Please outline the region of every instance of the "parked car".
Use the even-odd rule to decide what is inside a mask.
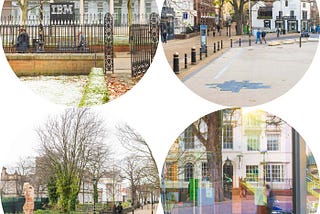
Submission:
[[[309,37],[309,34],[307,30],[301,32],[301,37]]]

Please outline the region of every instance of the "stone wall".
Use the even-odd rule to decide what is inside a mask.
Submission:
[[[7,59],[11,67],[17,76],[26,76],[49,75],[68,75],[85,74],[89,74],[92,67],[104,67],[104,54],[82,53],[61,53],[49,54],[45,53],[31,54],[13,53],[15,54],[6,54]]]

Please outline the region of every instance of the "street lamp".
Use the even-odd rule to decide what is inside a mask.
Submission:
[[[225,162],[226,166],[231,166],[232,163],[230,159],[229,160],[228,156]]]
[[[93,214],[96,214],[96,205],[95,207],[96,203],[96,190],[97,192],[96,187],[96,178],[93,178],[93,189],[94,187],[93,194]]]
[[[266,182],[266,166],[265,162],[266,164],[265,159],[265,155],[267,152],[267,150],[260,151],[261,154],[263,154],[263,164],[262,162],[263,166],[263,186],[265,186]]]

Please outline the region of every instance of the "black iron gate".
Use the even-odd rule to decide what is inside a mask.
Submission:
[[[135,77],[146,72],[150,65],[152,61],[156,51],[158,45],[159,37],[159,15],[155,13],[151,13],[149,21],[149,24],[133,24],[130,28],[130,40],[131,62],[131,68],[132,76]]]
[[[104,18],[104,54],[105,58],[104,63],[105,64],[104,69],[106,74],[108,71],[112,71],[110,72],[114,73],[114,57],[113,38],[113,18],[111,14],[109,13],[107,13]]]

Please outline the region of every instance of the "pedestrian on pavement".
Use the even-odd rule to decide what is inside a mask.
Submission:
[[[212,30],[213,34],[213,36],[214,38],[216,33],[215,32],[216,30],[214,26],[213,26]]]
[[[85,39],[82,33],[81,29],[80,28],[77,36],[78,40],[78,44],[77,49],[79,51],[83,51],[85,48]]]
[[[162,33],[163,43],[167,43],[167,30],[165,26],[162,31]]]
[[[16,49],[16,51],[20,53],[24,53],[28,51],[29,47],[29,36],[24,28],[23,27],[19,29],[19,34],[17,38]]]
[[[262,44],[261,36],[261,32],[259,28],[258,31],[256,33],[256,43],[255,41],[256,45],[259,40],[260,44]]]
[[[266,31],[263,30],[261,34],[262,38],[262,39],[265,43],[266,45]]]
[[[120,201],[117,207],[117,210],[118,214],[122,214],[123,213],[123,209],[122,204]]]
[[[280,33],[280,29],[278,27],[276,31],[277,33],[277,38],[279,38]]]
[[[266,189],[267,205],[266,203],[267,212],[268,214],[272,214],[273,207],[275,200],[275,196],[269,184],[266,184]]]

